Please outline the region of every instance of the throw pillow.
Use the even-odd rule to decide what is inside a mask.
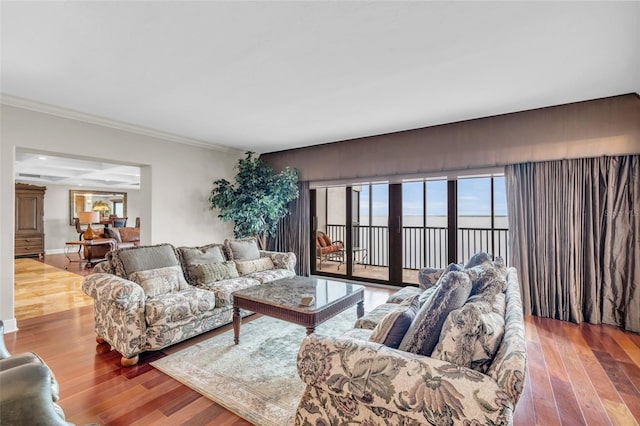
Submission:
[[[443,324],[450,312],[463,306],[471,291],[471,281],[468,275],[462,272],[451,271],[445,274],[429,303],[425,303],[420,309],[400,345],[398,349],[408,352],[429,356],[438,342]]]
[[[225,245],[228,249],[228,253],[230,256],[230,260],[255,260],[260,258],[259,249],[255,238],[246,238],[248,239],[225,240]]]
[[[439,288],[438,286],[434,286],[427,289],[419,295],[420,306],[423,306],[426,302],[426,304],[430,303],[433,297],[433,296]]]
[[[452,271],[459,271],[463,270],[462,266],[458,264],[452,263],[445,268],[423,268],[419,270],[418,275],[419,273],[418,279],[420,284],[420,288],[424,290],[438,285],[446,273]]]
[[[444,268],[430,268],[426,267],[419,270],[418,275],[419,285],[420,289],[425,290],[434,286],[435,286],[439,279],[444,273]]]
[[[388,297],[387,301],[384,303],[396,303],[400,304],[407,299],[415,295],[419,295],[423,292],[419,288],[411,286],[406,286],[396,292]]]
[[[105,228],[104,229],[104,234],[106,238],[110,238],[114,239],[119,243],[123,242],[120,234],[117,228],[107,227]]]
[[[481,252],[474,254],[464,266],[464,269],[468,269],[482,264],[486,262],[490,262],[492,261],[491,257],[488,253],[484,252]]]
[[[396,309],[385,316],[375,327],[372,334],[369,339],[370,341],[383,344],[386,346],[397,349],[416,315],[419,307],[419,298],[417,294],[404,300]]]
[[[191,276],[193,285],[198,286],[206,286],[214,282],[221,281],[226,279],[237,278],[239,275],[234,262],[232,261],[224,261],[226,262],[221,262],[201,264],[192,265],[188,266],[189,274]]]
[[[431,357],[454,363],[460,366],[471,368],[486,374],[494,358],[504,335],[505,319],[505,296],[503,292],[493,295],[493,302],[480,296],[472,296],[462,308],[452,311],[447,318],[443,326],[439,341]]]
[[[472,295],[479,294],[486,292],[492,293],[503,292],[506,290],[506,280],[507,270],[503,260],[501,257],[497,257],[495,261],[488,261],[472,267],[470,268],[466,268],[465,271],[470,277],[472,282]]]
[[[267,270],[275,269],[273,261],[268,257],[265,257],[254,260],[242,261],[235,261],[236,266],[238,271],[240,275],[245,275],[256,272]]]
[[[190,288],[184,277],[180,266],[171,266],[141,271],[137,271],[129,275],[129,280],[135,282],[141,286],[147,298],[185,289]]]
[[[111,252],[111,261],[114,265],[116,274],[122,278],[128,279],[129,275],[135,272],[148,270],[171,266],[179,266],[180,264],[174,247],[170,244],[165,243],[160,245],[131,247],[119,249]]]
[[[212,244],[198,247],[180,247],[177,249],[187,280],[190,284],[195,285],[195,277],[191,276],[192,266],[200,264],[208,264],[225,262],[227,260],[223,250],[223,244]]]

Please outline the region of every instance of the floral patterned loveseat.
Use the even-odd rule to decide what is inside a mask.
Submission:
[[[313,335],[305,337],[298,354],[298,374],[307,385],[296,412],[295,424],[300,425],[338,425],[342,424],[383,425],[508,425],[513,423],[513,412],[523,388],[526,365],[526,348],[522,304],[517,273],[513,268],[504,268],[505,277],[498,295],[502,302],[503,332],[495,353],[479,371],[456,363],[473,351],[473,345],[461,338],[453,342],[460,354],[450,352],[452,340],[443,337],[465,319],[453,314],[469,311],[461,308],[448,314],[454,319],[445,321],[437,344],[431,356],[411,353],[368,340],[377,332],[374,323],[387,315],[400,300],[417,293],[428,304],[444,271],[427,268],[420,273],[421,289],[406,288],[391,296],[389,301],[358,321],[355,328],[336,338]],[[479,277],[470,271],[470,279],[475,284]],[[489,277],[489,286],[494,286],[493,277]],[[459,277],[465,272],[452,272]],[[469,334],[479,334],[477,329]],[[471,297],[464,304],[470,303]]]
[[[97,265],[92,274],[85,277],[82,284],[83,291],[94,299],[95,327],[100,352],[108,350],[108,344],[122,355],[122,366],[136,365],[139,353],[160,349],[232,322],[232,292],[238,290],[283,278],[295,276],[296,254],[261,251],[248,240],[228,240],[223,244],[212,244],[200,247],[175,247],[170,244],[124,248],[108,253],[106,261]],[[243,317],[251,313],[242,310]]]

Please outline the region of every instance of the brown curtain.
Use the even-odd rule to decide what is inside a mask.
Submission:
[[[640,333],[640,155],[632,155],[518,164],[507,166],[505,170],[511,238],[510,242],[511,262],[519,271],[525,313],[575,322],[604,323],[618,326]]]
[[[309,181],[302,181],[298,183],[299,197],[290,203],[290,214],[283,218],[280,222],[275,236],[270,238],[269,245],[272,250],[286,252],[294,252],[297,258],[296,269],[297,275],[304,276],[309,276],[310,272],[310,234],[309,191]]]

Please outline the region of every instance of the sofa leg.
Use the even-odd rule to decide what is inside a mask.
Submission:
[[[112,348],[110,344],[103,338],[101,336],[97,336],[95,341],[99,344],[96,345],[96,353],[101,355],[110,352]]]
[[[139,356],[137,355],[131,358],[127,358],[123,356],[121,359],[121,365],[124,367],[128,367],[133,366],[137,364],[139,360]]]

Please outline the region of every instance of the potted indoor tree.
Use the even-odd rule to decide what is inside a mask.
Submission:
[[[252,152],[247,152],[245,158],[239,160],[237,166],[238,171],[233,184],[225,179],[216,180],[209,199],[211,209],[219,209],[219,217],[223,222],[234,221],[234,234],[236,238],[256,236],[261,249],[266,249],[266,237],[275,233],[279,220],[289,213],[288,204],[298,198],[298,170],[287,167],[276,175],[271,168]]]

